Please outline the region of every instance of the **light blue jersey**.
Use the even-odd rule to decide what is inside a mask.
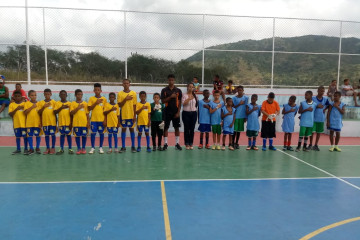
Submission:
[[[259,117],[261,113],[261,105],[256,105],[255,106],[250,103],[251,104],[247,104],[249,111],[250,111],[256,106],[258,107],[258,109],[253,111],[253,112],[248,115],[247,116],[247,130],[254,131],[259,131],[260,127],[259,121]]]
[[[294,112],[290,112],[284,115],[283,116],[282,128],[283,132],[288,133],[293,133],[294,131],[295,119],[294,119],[297,112],[299,108],[299,106],[295,105],[296,106],[292,107],[288,104],[284,104],[283,107],[286,112],[290,111],[292,109],[296,110]]]
[[[216,102],[211,101],[209,104],[212,109],[215,109],[216,108],[218,104],[221,104],[221,107],[215,111],[215,112],[211,114],[211,125],[220,125],[222,120],[221,117],[221,109],[224,105],[224,104],[221,100],[220,103],[214,103]]]
[[[303,127],[313,127],[314,123],[314,113],[317,106],[317,102],[316,104],[313,100],[312,103],[313,104],[310,104],[305,101],[301,102],[302,109],[305,110],[309,108],[310,107],[312,107],[313,110],[311,111],[307,111],[302,113],[301,115],[300,122],[300,126]]]
[[[329,106],[329,102],[327,98],[325,97],[321,98],[323,99],[318,99],[315,95],[312,99],[317,105],[321,104],[324,106],[321,108],[316,108],[314,115],[314,122],[324,122],[325,120],[325,116],[324,109],[325,109]]]
[[[234,126],[233,124],[231,128],[230,125],[232,123],[233,123],[234,116],[236,109],[234,108],[232,108],[232,114],[227,116],[223,119],[223,131],[225,131],[229,133],[233,133],[234,131]],[[229,112],[226,107],[227,106],[223,106],[222,109],[221,109],[224,115],[228,113]]]
[[[198,102],[199,124],[210,124],[211,122],[210,117],[210,113],[209,109],[205,108],[204,105],[209,105],[210,107],[210,101],[206,103],[203,99]]]
[[[343,116],[337,108],[333,107],[334,105],[334,103],[331,103],[332,108],[330,114],[329,118],[330,124],[330,129],[335,130],[336,130],[340,131],[343,125],[342,120]],[[340,102],[339,108],[342,109],[345,105],[344,103]]]
[[[246,105],[248,104],[248,100],[249,100],[248,96],[243,95],[241,98],[237,96],[235,96],[232,98],[234,106],[238,105],[241,101],[244,101],[244,104],[241,105],[236,108],[236,113],[235,118],[238,119],[243,118],[247,118],[246,111]]]

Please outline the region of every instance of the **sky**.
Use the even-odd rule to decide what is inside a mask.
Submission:
[[[124,20],[124,14],[119,12],[45,9],[46,44],[61,50],[77,50],[85,52],[98,51],[107,56],[122,59],[125,55],[125,50],[119,47],[127,45],[128,55],[135,52],[165,58],[176,61],[190,56],[203,47],[202,15],[186,15],[127,13],[126,18],[127,28],[125,41]],[[212,0],[129,0],[125,1],[113,0],[96,1],[92,0],[28,0],[28,6],[45,7],[76,8],[122,10],[169,13],[205,14],[205,47],[247,39],[259,40],[265,38],[271,38],[273,33],[273,18],[255,18],[214,16],[210,14],[244,16],[331,19],[347,20],[360,22],[360,5],[357,0],[320,0],[316,1],[312,0]],[[340,36],[340,22],[301,21],[297,20],[277,19],[275,26],[276,36],[283,37],[289,37],[313,34],[318,34],[330,36]],[[24,10],[20,8],[4,8],[0,16],[0,44],[24,43],[25,38],[25,21]],[[29,30],[30,42],[37,44],[44,44],[42,9],[29,9]],[[346,37],[360,37],[360,23],[344,23],[342,35]],[[0,0],[0,6],[24,6],[26,0]],[[158,50],[164,48],[174,50]],[[67,45],[61,47],[57,45]]]

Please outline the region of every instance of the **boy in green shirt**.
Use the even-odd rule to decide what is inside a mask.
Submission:
[[[165,108],[164,104],[160,104],[160,94],[156,92],[153,96],[154,103],[151,103],[151,133],[153,145],[153,151],[157,151],[156,150],[162,151],[163,149],[161,146],[163,133],[164,125],[164,108]],[[158,148],[156,148],[156,137],[158,137]]]

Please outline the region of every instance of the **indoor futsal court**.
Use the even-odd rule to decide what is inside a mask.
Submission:
[[[1,183],[0,190],[1,198],[0,239],[176,239],[299,239],[326,240],[335,239],[358,240],[360,235],[360,180],[358,155],[359,145],[342,146],[342,153],[328,151],[328,146],[321,146],[321,152],[283,152],[280,147],[277,151],[246,151],[243,146],[237,151],[191,150],[175,151],[173,147],[164,152],[142,153],[100,154],[78,156],[65,154],[61,156],[36,155],[30,156],[10,156],[13,147],[1,147],[0,176]],[[352,144],[358,144],[358,140],[351,140]]]

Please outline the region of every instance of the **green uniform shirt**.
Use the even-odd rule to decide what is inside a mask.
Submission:
[[[151,121],[157,121],[161,122],[163,121],[163,117],[162,117],[165,106],[164,104],[159,104],[161,105],[161,109],[155,109],[155,103],[151,103]]]

